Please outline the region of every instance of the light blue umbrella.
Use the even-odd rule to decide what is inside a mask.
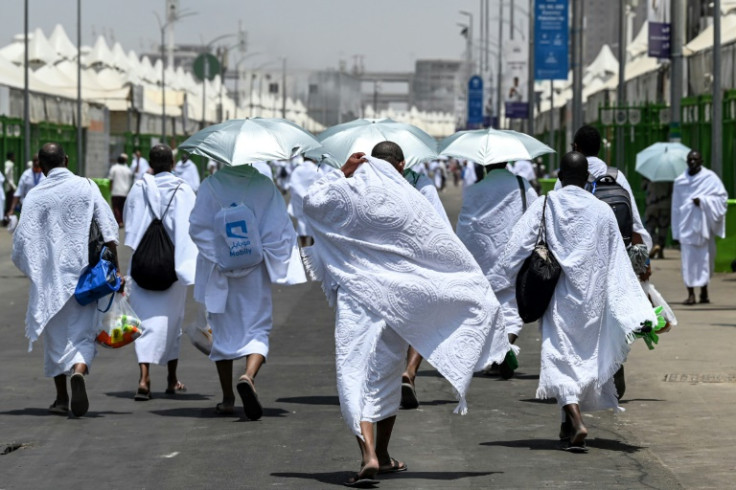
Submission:
[[[635,170],[648,179],[653,182],[672,182],[687,169],[687,156],[691,149],[681,143],[659,142],[648,147],[637,154]]]
[[[458,132],[446,138],[440,142],[440,155],[462,158],[486,165],[521,160],[531,160],[539,156],[549,153],[554,153],[553,149],[528,135],[511,130],[481,129],[462,131]]]
[[[389,118],[382,119],[360,119],[330,127],[317,136],[323,148],[306,154],[331,165],[340,168],[347,160],[350,155],[356,152],[361,152],[369,154],[376,144],[385,141],[393,141],[401,147],[406,160],[406,168],[410,168],[418,163],[437,159],[437,141],[424,131],[412,125],[395,121]]]
[[[273,118],[250,118],[229,120],[203,129],[193,135],[179,145],[179,149],[233,166],[248,164],[262,161],[285,160],[304,152],[318,149],[320,144],[313,135],[294,123],[283,119]]]

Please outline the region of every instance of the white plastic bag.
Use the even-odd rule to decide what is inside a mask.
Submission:
[[[678,324],[677,319],[673,311],[666,301],[649,280],[642,283],[644,291],[650,299],[654,307],[662,306],[663,315],[670,325],[671,328]]]
[[[125,295],[118,293],[114,297],[111,307],[102,318],[100,331],[96,338],[97,342],[104,347],[111,348],[119,348],[131,343],[141,336],[143,330],[141,326],[141,321],[130,305]]]
[[[194,319],[186,328],[186,333],[194,346],[196,348],[205,355],[209,356],[211,352],[213,340],[212,331],[208,323],[208,315],[203,304],[198,304],[198,309]]]

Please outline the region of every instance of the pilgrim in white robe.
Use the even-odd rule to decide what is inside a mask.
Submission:
[[[382,420],[395,414],[399,407],[401,378],[407,346],[411,345],[451,383],[461,401],[455,412],[467,412],[466,393],[473,374],[494,362],[501,362],[510,348],[498,302],[482,272],[469,253],[428,201],[387,162],[367,157],[368,162],[360,166],[350,179],[338,171],[326,175],[312,185],[304,202],[304,210],[315,236],[315,245],[303,249],[306,264],[313,279],[320,281],[330,304],[337,307],[336,328],[336,363],[339,399],[346,422],[356,436],[361,437],[359,422]]]
[[[679,240],[681,247],[682,274],[685,285],[690,288],[707,286],[713,273],[716,249],[715,242],[716,236],[725,238],[725,217],[727,209],[727,193],[720,179],[713,171],[703,167],[694,175],[690,175],[687,170],[674,181],[671,215],[672,236],[674,240]],[[699,207],[692,200],[696,198],[700,199]]]
[[[311,236],[307,223],[303,215],[303,201],[308,189],[321,175],[316,164],[310,160],[305,160],[295,168],[291,175],[289,186],[290,196],[290,200],[287,208],[288,214],[297,220],[297,236]]]
[[[522,177],[528,181],[536,180],[536,175],[532,161],[526,160],[520,160],[515,162],[513,166],[510,170],[514,174]]]
[[[272,316],[271,283],[284,284],[295,284],[307,282],[300,258],[294,229],[287,213],[283,198],[273,182],[251,165],[234,166],[227,166],[205,180],[198,194],[190,219],[190,234],[199,251],[197,259],[194,298],[205,305],[213,334],[213,343],[210,359],[214,361],[237,359],[252,354],[268,355]],[[217,264],[217,246],[226,246],[218,241],[220,231],[214,228],[214,217],[221,208],[241,201],[254,212],[263,249],[264,260],[252,267],[231,272],[223,272]]]
[[[198,168],[191,160],[187,159],[186,161],[178,161],[172,173],[186,182],[195,194],[197,193],[200,185],[200,177]]]
[[[98,330],[99,317],[96,302],[82,307],[73,296],[80,274],[89,262],[88,251],[89,232],[92,219],[96,220],[105,242],[118,242],[118,225],[109,206],[94,183],[88,179],[76,176],[66,168],[54,168],[26,197],[23,211],[14,234],[12,259],[15,264],[30,280],[29,300],[25,323],[26,336],[29,340],[29,352],[33,344],[43,333],[45,354],[45,375],[51,377],[70,372],[75,363],[83,363],[90,366],[96,352],[94,340]]]
[[[430,179],[426,175],[415,172],[413,170],[409,169],[404,171],[404,176],[407,181],[427,199],[440,217],[450,226],[450,220],[442,203],[436,188]]]
[[[163,220],[164,227],[174,246],[174,261],[177,280],[166,291],[153,291],[142,288],[131,278],[130,284],[130,304],[142,322],[143,332],[134,344],[138,362],[162,365],[179,358],[180,344],[187,292],[187,286],[194,284],[197,250],[189,235],[189,217],[194,206],[196,196],[187,183],[169,172],[162,172],[155,175],[147,174],[132,187],[126,202],[123,215],[126,229],[125,244],[135,252],[154,217]]]
[[[619,184],[628,192],[632,206],[633,231],[641,236],[643,242],[647,247],[648,251],[652,249],[653,243],[651,236],[644,225],[641,218],[631,186],[623,172],[619,170],[617,174],[616,182]],[[605,174],[608,168],[605,162],[598,158],[599,157],[587,157],[588,165],[588,171],[596,178]],[[563,186],[559,180],[555,184],[554,190],[558,190]]]
[[[466,189],[463,195],[463,203],[456,229],[458,237],[468,249],[480,266],[483,272],[487,277],[500,258],[509,239],[512,230],[523,214],[525,208],[522,198],[518,177],[504,168],[490,171],[483,180]],[[507,333],[519,336],[523,323],[516,311],[516,298],[507,294],[501,295],[497,293],[497,297],[502,304],[509,303],[508,307],[504,309],[505,321]],[[526,180],[522,179],[527,209],[539,196]]]
[[[553,296],[540,324],[542,335],[540,379],[536,395],[539,399],[556,398],[559,405],[578,404],[583,411],[619,408],[612,377],[626,358],[634,338],[633,333],[646,320],[657,323],[653,308],[642,289],[632,267],[611,208],[584,189],[573,185],[548,193],[545,221],[547,242],[551,252],[560,263],[562,271]],[[516,294],[516,280],[519,270],[536,245],[545,199],[537,199],[515,226],[501,258],[491,272],[491,281],[495,291]]]

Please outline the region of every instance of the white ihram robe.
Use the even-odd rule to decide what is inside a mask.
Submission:
[[[118,242],[118,225],[110,208],[93,181],[73,175],[68,169],[59,167],[51,170],[46,178],[30,191],[24,200],[24,208],[14,235],[12,259],[16,265],[31,281],[26,319],[26,336],[29,340],[29,352],[33,344],[43,333],[44,341],[44,370],[46,376],[51,377],[70,372],[75,363],[84,363],[89,367],[96,353],[94,340],[98,331],[99,315],[96,302],[82,307],[73,296],[80,274],[89,262],[88,249],[90,225],[93,217],[97,222],[105,242]]]
[[[456,229],[458,237],[465,245],[476,260],[487,277],[500,258],[509,239],[512,230],[523,214],[524,206],[517,176],[505,169],[497,169],[490,171],[483,180],[466,189],[463,195],[463,203]],[[505,321],[507,333],[519,336],[523,323],[516,311],[516,298],[507,294],[496,294],[501,304],[509,303],[509,307],[504,309]],[[523,180],[527,209],[538,196],[527,180]]]
[[[616,182],[622,186],[629,194],[632,207],[633,231],[641,236],[644,243],[649,251],[652,249],[653,243],[651,236],[642,222],[641,218],[631,186],[623,172],[618,170]],[[586,157],[588,162],[588,172],[597,178],[605,174],[608,168],[605,162],[597,157]],[[555,184],[554,190],[559,190],[562,186],[559,180]]]
[[[404,176],[407,181],[427,199],[438,214],[449,226],[450,222],[445,209],[440,199],[437,189],[429,178],[425,174],[417,173],[410,169],[404,172]]]
[[[288,214],[297,220],[297,236],[311,236],[307,223],[303,215],[303,200],[309,187],[314,182],[318,179],[321,175],[316,164],[308,160],[305,160],[295,168],[291,175],[289,186],[290,196],[290,200],[287,208]]]
[[[584,189],[572,185],[548,193],[545,221],[547,242],[551,252],[560,263],[562,272],[549,305],[541,320],[542,340],[540,378],[536,396],[541,399],[556,398],[561,406],[577,402],[582,410],[618,409],[615,387],[611,378],[627,357],[633,335],[643,321],[656,321],[653,309],[641,287],[632,267],[611,208]],[[516,279],[522,265],[534,248],[539,232],[544,199],[536,199],[514,228],[500,260],[491,272],[491,281],[495,291],[516,295]]]
[[[200,177],[198,167],[190,160],[183,161],[178,161],[172,173],[186,182],[195,194],[197,193],[200,185]]]
[[[674,181],[671,215],[673,239],[681,241],[682,274],[686,287],[702,287],[708,284],[713,272],[715,257],[715,236],[725,238],[725,216],[727,208],[727,193],[721,181],[713,171],[703,168],[696,174],[692,176],[686,171]],[[696,206],[693,201],[694,197],[700,199],[700,205]]]
[[[399,408],[401,379],[407,346],[411,345],[451,383],[461,401],[455,412],[467,412],[466,393],[473,373],[494,362],[502,362],[509,348],[500,307],[482,272],[469,253],[428,201],[387,162],[369,157],[350,179],[338,172],[327,174],[312,185],[304,202],[304,210],[315,236],[315,245],[304,249],[305,260],[313,279],[320,281],[330,304],[337,307],[335,335],[337,382],[342,414],[352,432],[361,438],[360,421],[381,421],[395,414]]]
[[[197,250],[189,235],[189,217],[194,206],[196,196],[187,183],[169,172],[163,172],[155,175],[147,174],[132,187],[126,201],[123,214],[126,232],[125,244],[135,252],[154,217],[163,220],[164,227],[174,246],[174,255],[177,280],[166,291],[152,291],[141,288],[131,278],[130,289],[130,304],[142,322],[143,334],[134,343],[138,362],[162,365],[179,358],[180,344],[187,292],[187,286],[194,284]],[[171,204],[165,215],[165,211],[171,199]]]
[[[307,282],[296,242],[296,236],[283,199],[273,182],[251,165],[234,166],[227,166],[205,180],[199,191],[190,219],[190,234],[199,251],[194,291],[194,299],[206,306],[213,334],[213,343],[210,359],[214,361],[237,359],[252,354],[260,354],[267,358],[269,347],[269,334],[272,327],[272,307],[271,284],[295,284]],[[262,262],[248,269],[223,273],[216,264],[219,231],[213,228],[215,214],[224,206],[242,201],[252,210],[258,223],[264,258]]]

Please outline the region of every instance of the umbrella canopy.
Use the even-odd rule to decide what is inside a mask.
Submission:
[[[317,137],[322,145],[322,159],[331,165],[340,168],[352,153],[359,152],[369,153],[376,144],[385,141],[393,141],[401,147],[406,160],[406,169],[418,163],[438,158],[437,151],[437,142],[432,136],[412,125],[395,121],[389,118],[382,119],[360,119],[330,127]],[[317,152],[313,152],[311,156],[317,156]]]
[[[687,156],[691,149],[680,143],[659,142],[652,145],[643,150],[637,154],[635,170],[648,179],[653,182],[672,182],[687,169]]]
[[[476,130],[461,131],[444,139],[440,144],[440,155],[463,158],[485,165],[521,160],[529,160],[548,153],[554,153],[553,149],[528,135],[511,130],[482,129]]]
[[[300,153],[318,149],[320,145],[313,135],[295,124],[283,119],[251,118],[253,119],[236,119],[210,126],[196,133],[179,145],[179,149],[233,166],[248,164],[260,161],[283,160],[288,159]]]

